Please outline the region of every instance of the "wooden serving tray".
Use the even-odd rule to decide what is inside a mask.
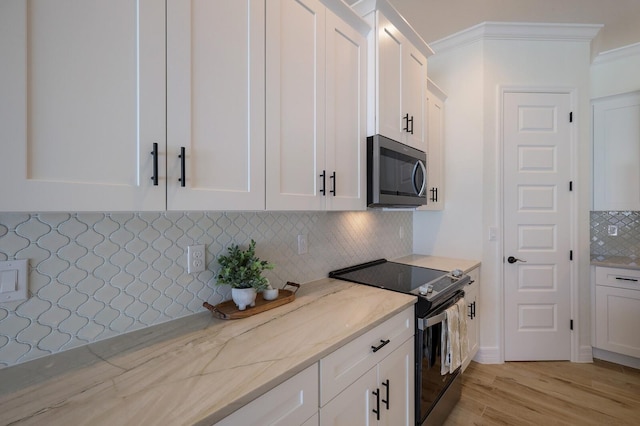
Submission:
[[[203,306],[211,311],[214,316],[220,319],[239,319],[248,317],[277,307],[292,302],[295,298],[295,293],[300,289],[300,284],[288,282],[279,290],[277,299],[271,300],[264,300],[262,293],[258,293],[255,302],[255,306],[251,307],[246,307],[246,309],[241,311],[232,300],[227,301],[214,306],[206,302],[203,303]],[[294,291],[283,289],[287,286],[295,287]]]

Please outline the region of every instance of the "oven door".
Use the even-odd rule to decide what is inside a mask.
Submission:
[[[441,374],[442,357],[441,342],[442,327],[446,309],[456,303],[458,299],[464,295],[462,291],[455,294],[424,318],[417,318],[418,326],[416,332],[416,417],[418,425],[442,424],[459,399],[461,390],[460,373],[460,367],[452,373]]]

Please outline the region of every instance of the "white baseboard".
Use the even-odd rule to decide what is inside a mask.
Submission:
[[[593,362],[593,349],[590,345],[586,345],[579,348],[578,357],[574,362],[581,363],[589,363]]]
[[[504,363],[500,351],[498,347],[479,347],[478,351],[473,360],[481,364],[500,364]]]
[[[593,358],[594,358],[614,363],[626,366],[633,368],[640,369],[640,358],[632,357],[616,353],[607,351],[601,349],[593,348]]]

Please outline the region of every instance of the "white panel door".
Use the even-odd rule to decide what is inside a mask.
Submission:
[[[320,191],[328,189],[330,182],[327,172],[323,175],[325,160],[324,148],[325,144],[325,103],[325,6],[317,0],[284,0],[267,2],[266,11],[266,191],[267,210],[319,210],[324,208],[325,200]]]
[[[261,210],[265,208],[264,182],[264,78],[264,1],[253,0],[193,1],[169,0],[167,4],[167,89],[168,103],[167,144],[168,160],[167,205],[169,210]],[[182,170],[181,147],[185,147],[184,170],[185,178],[184,187],[181,180]]]
[[[328,181],[328,190],[325,194],[327,210],[366,210],[366,58],[367,46],[366,38],[327,9],[326,16],[326,162],[325,169],[329,175]]]
[[[571,172],[571,134],[569,122],[570,98],[568,94],[530,93],[505,93],[504,98],[504,238],[505,334],[505,360],[568,360],[571,352],[570,329],[571,307],[570,232],[570,217],[571,207],[569,187]],[[520,259],[514,263],[507,261],[508,256]]]
[[[42,0],[0,2],[0,56],[3,62],[0,83],[0,137],[2,141],[0,169],[6,178],[0,181],[0,211],[165,210],[164,169],[159,166],[157,187],[153,183],[153,143],[159,143],[159,165],[164,164],[165,127],[165,2],[154,0],[68,0],[63,2]]]

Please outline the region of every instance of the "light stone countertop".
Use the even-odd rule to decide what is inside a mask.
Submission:
[[[614,256],[610,256],[592,255],[591,260],[591,265],[615,268],[620,268],[629,269],[640,270],[640,259],[634,257]]]
[[[354,338],[364,333],[415,303],[416,297],[332,279],[323,279],[302,285],[293,302],[248,318],[237,320],[217,320],[208,311],[0,370],[0,424],[41,425],[128,425],[157,424],[185,425],[214,423],[309,366]]]

